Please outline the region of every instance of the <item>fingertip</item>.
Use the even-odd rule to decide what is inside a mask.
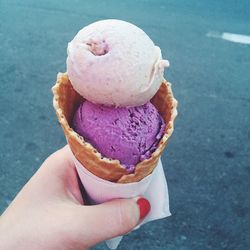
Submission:
[[[62,168],[63,165],[71,166],[74,165],[73,159],[71,154],[70,149],[68,145],[65,145],[65,146],[59,149],[47,157],[47,159],[45,160],[43,165],[50,165],[50,169],[52,165],[54,168],[58,166]]]
[[[67,144],[60,149],[58,150],[61,151],[62,151],[69,154],[70,152],[70,148],[68,144]]]

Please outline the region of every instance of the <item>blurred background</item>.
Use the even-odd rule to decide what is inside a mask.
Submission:
[[[175,131],[163,155],[163,162],[169,188],[171,217],[150,223],[125,237],[118,249],[126,249],[250,249],[250,197],[248,192],[250,176],[250,34],[250,1],[246,0],[239,1],[231,0],[224,1],[146,0],[129,0],[125,1],[105,0],[101,1],[59,0],[50,1],[14,0],[0,0],[0,74],[1,78],[0,89],[0,214],[5,209],[20,189],[36,171],[47,156],[65,144],[65,138],[56,118],[52,105],[52,97],[51,88],[55,81],[57,72],[66,70],[65,65],[67,44],[83,26],[100,19],[115,18],[131,22],[143,29],[162,50],[163,56],[170,61],[171,67],[165,71],[166,78],[171,82],[175,96],[179,103],[179,113],[175,125]],[[100,244],[93,249],[106,249],[105,244]],[[231,33],[246,36],[232,36]]]

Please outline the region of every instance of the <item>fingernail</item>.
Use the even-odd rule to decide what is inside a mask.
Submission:
[[[148,200],[144,198],[139,198],[137,201],[138,207],[139,205],[140,213],[140,219],[144,219],[149,212],[151,208],[151,206]]]

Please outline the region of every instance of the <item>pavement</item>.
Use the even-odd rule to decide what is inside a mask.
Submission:
[[[96,20],[110,18],[122,19],[133,23],[142,28],[162,50],[163,56],[170,61],[171,66],[166,72],[166,78],[171,82],[175,96],[179,102],[179,114],[175,124],[175,130],[163,155],[163,162],[169,188],[171,217],[146,224],[138,230],[126,236],[118,249],[188,250],[203,249],[250,249],[250,198],[249,194],[250,162],[250,44],[232,42],[222,39],[222,32],[250,35],[250,2],[246,0],[238,1],[229,0],[225,3],[221,1],[183,1],[138,0],[118,1],[112,0],[96,1],[64,0],[58,1],[0,0],[0,74],[1,78],[0,91],[0,214],[5,209],[21,188],[35,172],[47,156],[65,144],[65,138],[57,121],[52,105],[52,94],[50,89],[55,81],[57,72],[65,70],[66,46],[80,28]],[[92,249],[107,249],[103,243]]]

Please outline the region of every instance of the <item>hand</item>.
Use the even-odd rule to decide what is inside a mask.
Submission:
[[[64,249],[85,249],[102,241],[116,236],[125,234],[132,230],[138,223],[149,212],[150,206],[146,199],[119,199],[107,202],[99,205],[89,206],[85,205],[78,184],[77,174],[72,160],[70,154],[68,146],[65,147],[51,155],[43,164],[37,172],[23,188],[0,218],[0,250],[23,249],[30,249],[34,250],[47,249],[51,250]]]

